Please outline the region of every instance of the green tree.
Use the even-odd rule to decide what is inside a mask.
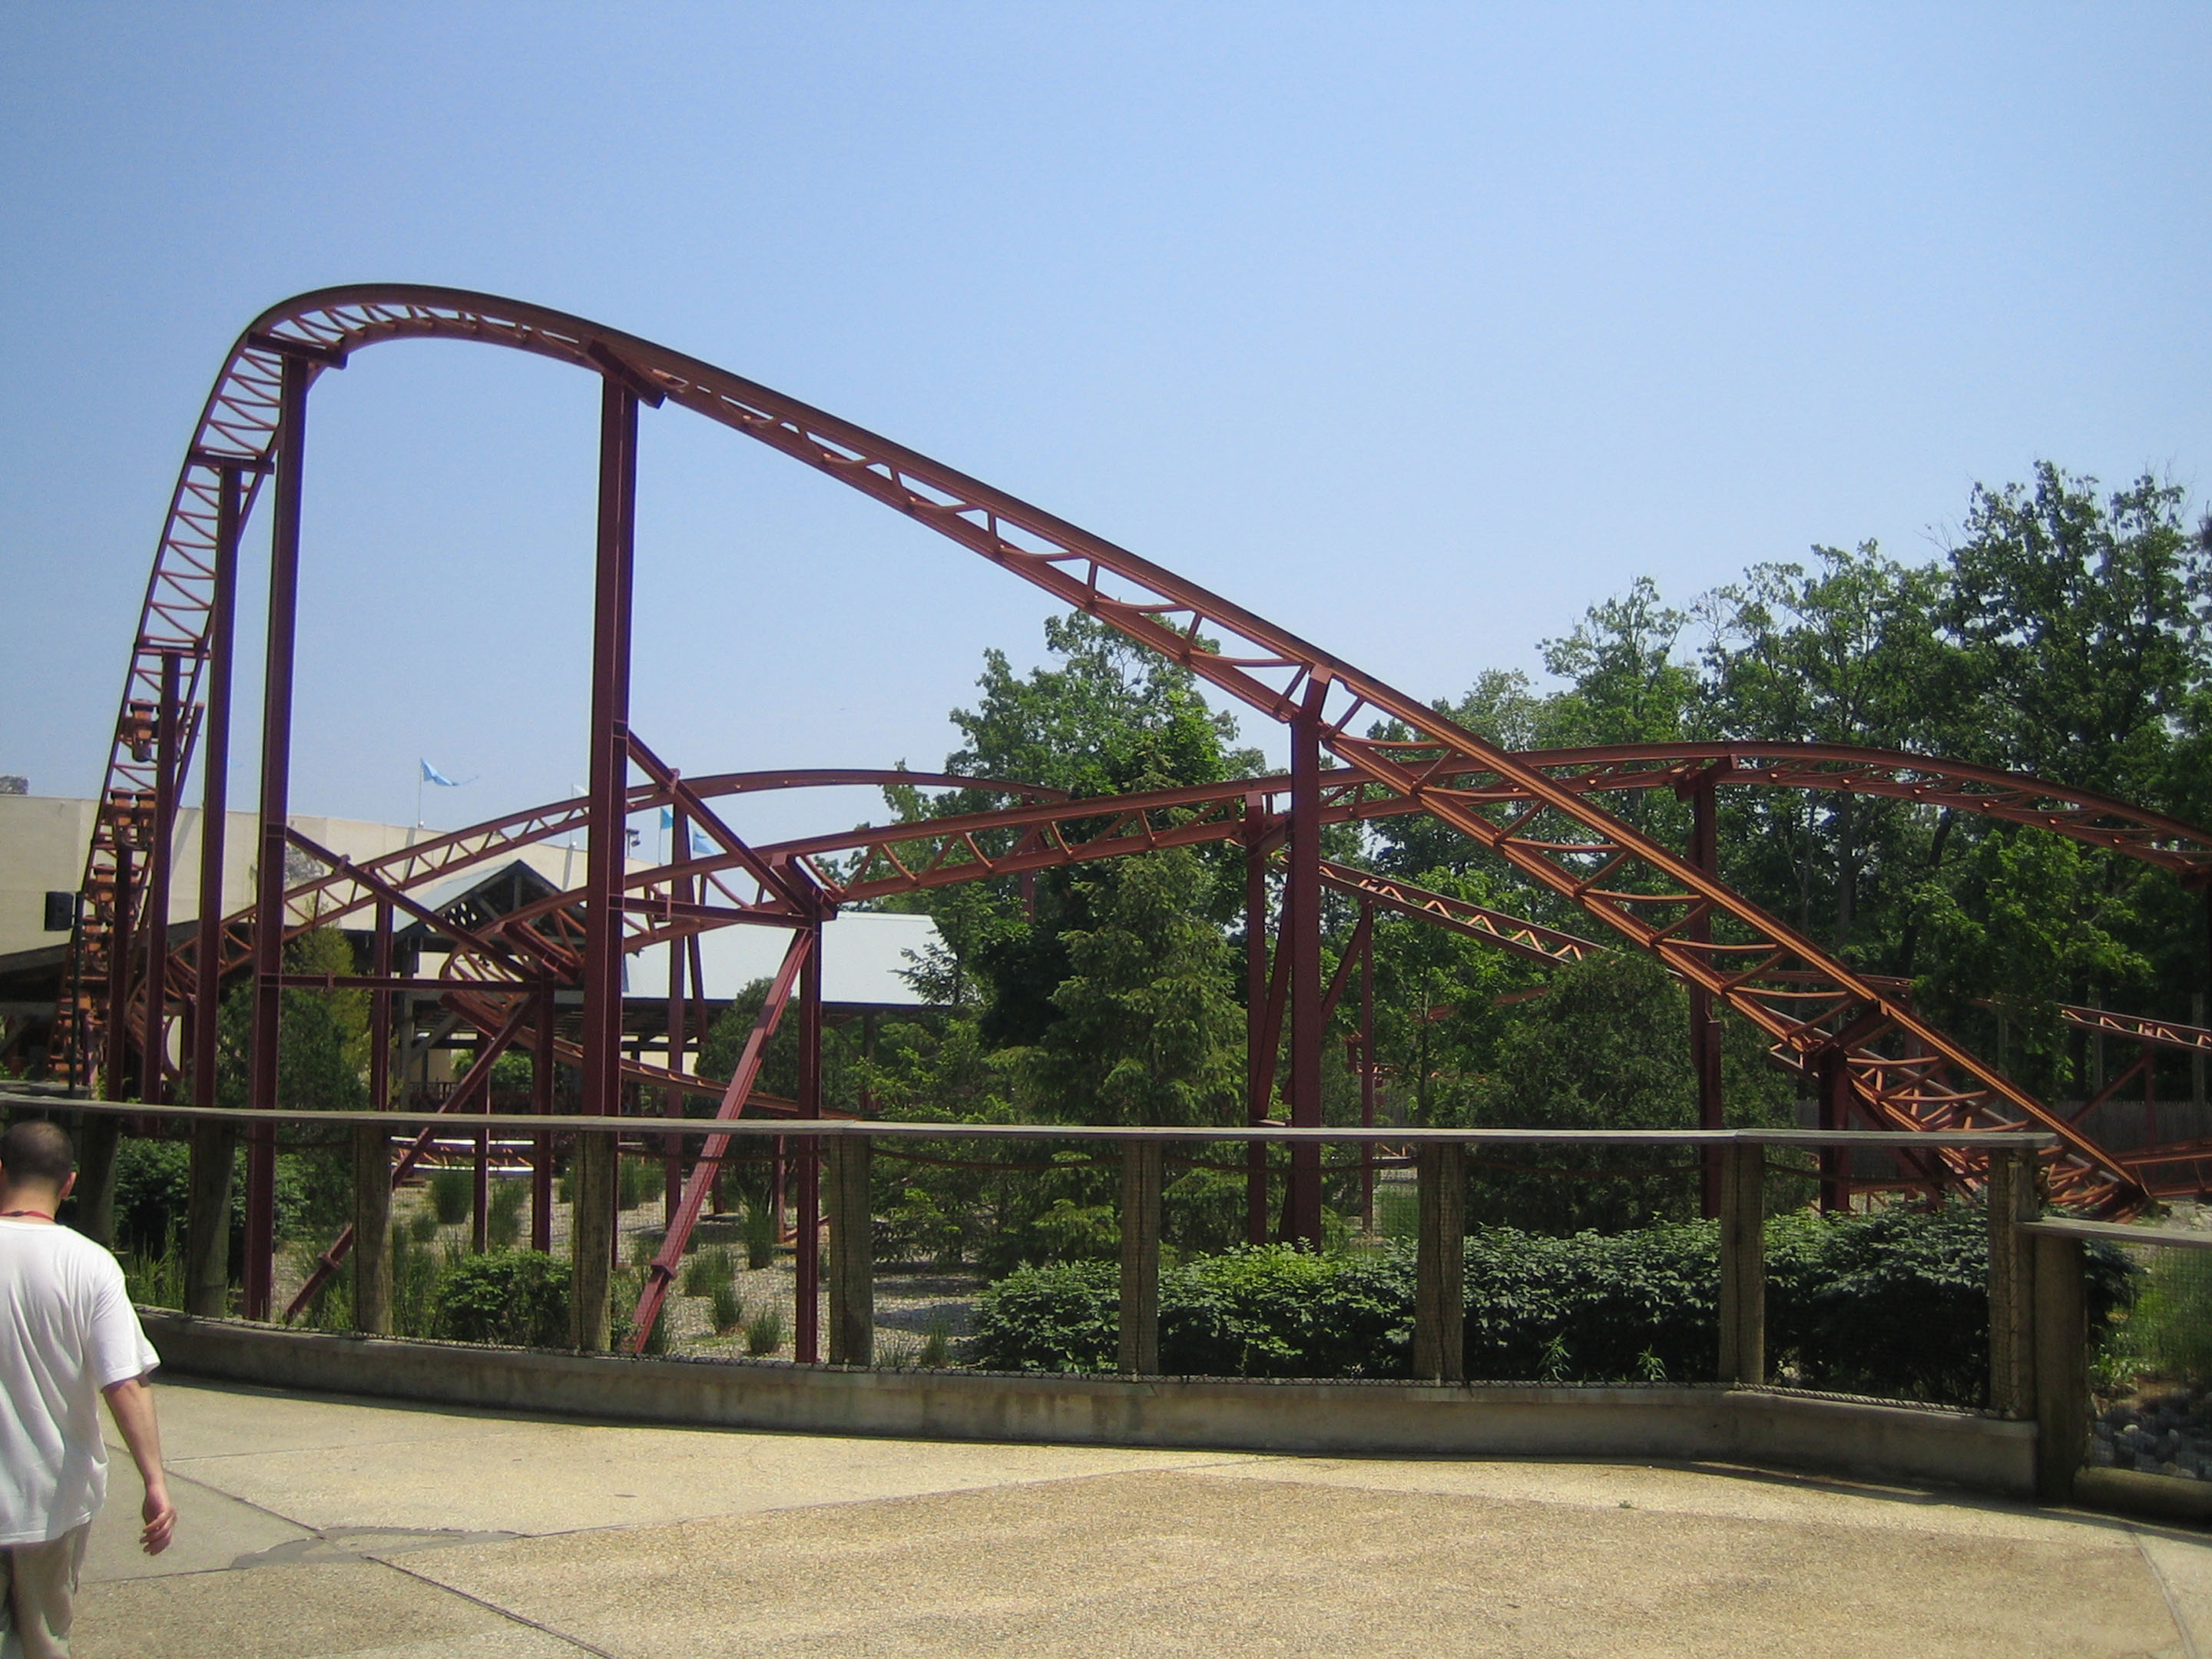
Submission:
[[[1071,972],[1052,994],[1061,1016],[1038,1045],[1034,1063],[1042,1105],[1056,1118],[1079,1122],[1177,1124],[1219,1123],[1232,1116],[1241,1093],[1243,1051],[1241,1015],[1230,990],[1231,966],[1226,941],[1200,909],[1208,878],[1201,863],[1188,848],[1129,857],[1079,876],[1077,884],[1092,922],[1067,934]]]
[[[1257,750],[1237,747],[1235,717],[1207,708],[1189,671],[1140,647],[1103,623],[1078,613],[1047,620],[1044,640],[1056,665],[1018,676],[1003,652],[987,652],[977,704],[950,715],[965,741],[945,761],[946,772],[1040,784],[1080,797],[1173,788],[1255,774],[1264,761]],[[966,1006],[974,986],[985,1039],[994,1045],[1032,1045],[1060,1016],[1051,994],[1072,969],[1066,934],[1089,926],[1083,889],[1063,870],[1037,875],[1026,892],[1012,879],[915,893],[895,904],[935,918],[943,945],[915,969],[916,981],[955,1006]],[[987,810],[1004,798],[981,790],[956,790],[930,799],[909,787],[889,793],[891,808],[909,821]],[[1236,897],[1230,860],[1217,853],[1201,860],[1210,877],[1198,902],[1204,912],[1225,921]]]
[[[1960,719],[1959,653],[1936,631],[1945,585],[1939,568],[1909,568],[1887,558],[1869,542],[1855,551],[1815,547],[1816,572],[1792,563],[1755,566],[1741,585],[1717,591],[1705,605],[1715,635],[1705,654],[1704,704],[1710,726],[1724,737],[1961,753],[1975,744],[1972,719]],[[1825,919],[1834,950],[1880,960],[1898,929],[1887,912],[1922,878],[1936,823],[1933,811],[1851,795],[1764,790],[1732,804],[1732,874],[1765,891],[1759,896],[1811,933]]]
[[[2205,680],[2205,617],[2199,607],[2212,577],[2212,547],[2184,525],[2180,488],[2145,476],[2100,503],[2095,482],[2039,462],[2032,486],[1976,487],[1962,541],[1954,549],[1945,623],[1967,654],[1972,687],[1988,706],[1990,736],[2003,764],[2148,805],[2163,805],[2172,732]]]
[[[1639,576],[1627,592],[1592,607],[1571,635],[1541,642],[1540,650],[1547,671],[1569,683],[1544,722],[1553,744],[1580,745],[1674,741],[1690,734],[1697,708],[1697,679],[1693,666],[1677,659],[1676,650],[1689,616],[1664,604],[1652,579]]]

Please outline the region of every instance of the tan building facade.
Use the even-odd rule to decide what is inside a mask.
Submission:
[[[75,892],[82,878],[97,803],[88,799],[0,794],[0,957],[65,943],[66,935],[45,932],[45,895],[50,890]],[[295,814],[289,820],[294,828],[322,846],[356,860],[378,857],[445,832],[367,821]],[[258,851],[257,815],[234,811],[225,824],[223,911],[227,915],[251,904]],[[181,809],[175,829],[170,916],[172,924],[196,919],[198,909],[202,817],[198,808]],[[504,855],[502,863],[518,857],[566,890],[581,880],[584,855],[580,835],[574,848],[560,844],[536,846]]]

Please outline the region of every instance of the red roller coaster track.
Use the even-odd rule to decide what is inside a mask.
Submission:
[[[616,1111],[623,1075],[673,1087],[672,1073],[623,1060],[617,956],[734,921],[781,924],[811,941],[837,903],[1161,846],[1241,840],[1255,860],[1285,854],[1285,918],[1273,969],[1255,955],[1253,986],[1288,1014],[1290,1121],[1318,1123],[1320,1030],[1333,990],[1322,983],[1318,895],[1324,883],[1553,960],[1592,947],[1575,936],[1322,863],[1319,832],[1326,821],[1422,811],[1469,836],[1528,883],[1595,922],[1599,938],[1654,954],[1691,989],[1704,1066],[1718,1064],[1709,1016],[1721,1006],[1763,1030],[1778,1058],[1815,1083],[1827,1118],[1914,1129],[2039,1127],[2063,1137],[2049,1173],[2054,1199],[2113,1213],[2140,1204],[2145,1191],[2130,1166],[1914,1013],[1887,983],[1863,975],[1729,890],[1715,874],[1712,792],[1723,782],[1869,793],[2034,825],[2172,870],[2196,884],[2212,877],[2212,836],[2117,801],[1924,757],[1784,744],[1723,744],[1508,754],[1419,701],[1152,562],[920,454],[725,370],[578,317],[493,296],[403,284],[324,289],[264,313],[233,349],[187,452],[149,583],[90,848],[57,1048],[118,1089],[137,1050],[149,1099],[164,1087],[158,1025],[174,1001],[191,1011],[191,1076],[212,1082],[214,993],[222,973],[252,965],[256,994],[253,1103],[274,1105],[276,1015],[288,931],[366,908],[378,915],[380,1019],[398,982],[384,943],[398,913],[441,930],[453,944],[444,992],[496,1042],[547,1046],[551,986],[583,985],[582,1036],[557,1046],[582,1066],[586,1111]],[[1291,775],[1108,803],[1030,799],[1005,811],[750,848],[709,804],[766,780],[682,779],[639,740],[627,722],[636,417],[639,404],[681,405],[820,471],[1115,628],[1291,732]],[[290,659],[308,389],[368,345],[422,337],[501,344],[585,368],[601,382],[602,434],[590,793],[357,866],[331,859],[288,828]],[[238,537],[267,478],[276,512],[263,728],[259,898],[245,915],[219,918],[221,837],[203,872],[200,934],[184,951],[138,949],[149,918],[166,916],[171,825],[195,749],[204,747],[208,811],[222,811]],[[415,896],[425,881],[578,827],[588,836],[586,884],[475,933],[429,914]],[[635,873],[621,859],[621,818],[662,805],[704,832],[719,851]],[[1665,787],[1698,805],[1690,852],[1680,854],[1599,805],[1614,792]],[[1318,1153],[1294,1158],[1288,1221],[1298,1236],[1318,1234]],[[794,942],[788,975],[805,1024],[817,1021],[818,945]],[[325,873],[287,888],[282,867],[288,848],[320,857]],[[797,1114],[818,1112],[818,1079],[803,1079]],[[744,1109],[750,1080],[732,1079],[724,1109]]]

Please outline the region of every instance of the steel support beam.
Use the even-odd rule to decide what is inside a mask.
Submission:
[[[219,1105],[220,1026],[224,951],[224,889],[238,554],[244,515],[245,489],[240,468],[228,465],[219,469],[210,605],[205,645],[205,694],[199,734],[202,780],[198,912],[193,975],[190,1094],[195,1106]],[[236,1132],[225,1125],[199,1121],[191,1126],[186,1231],[185,1311],[204,1317],[219,1316],[228,1312],[229,1224]]]
[[[135,884],[133,851],[118,824],[110,933],[105,1054],[101,1069],[101,1097],[112,1101],[131,1099],[129,973],[134,937]],[[103,1115],[87,1117],[79,1133],[76,1228],[100,1243],[112,1244],[114,1170],[119,1137],[119,1123]]]
[[[696,942],[696,934],[691,940],[672,939],[668,943],[668,979],[665,1015],[666,1065],[672,1073],[684,1073],[687,1045],[685,969],[688,944]],[[663,1141],[664,1226],[672,1224],[682,1199],[682,1140],[672,1133]],[[680,805],[672,809],[671,851],[673,859],[689,855],[689,819]],[[677,1085],[664,1091],[664,1115],[673,1119],[684,1115],[685,1091]],[[691,878],[688,876],[672,878],[671,897],[684,903],[693,899]]]
[[[1273,1073],[1273,1036],[1267,1015],[1270,981],[1265,844],[1269,824],[1264,796],[1252,795],[1245,799],[1243,838],[1246,884],[1247,1121],[1256,1126],[1267,1119]],[[1247,1242],[1256,1246],[1267,1242],[1269,1164],[1266,1144],[1255,1139],[1247,1147]]]
[[[1692,981],[1687,982],[1692,1064],[1696,1083],[1699,1128],[1723,1128],[1722,1030],[1711,991]],[[1718,877],[1717,775],[1725,765],[1701,772],[1690,793],[1693,815],[1687,861],[1705,874]],[[1708,1148],[1705,1153],[1701,1192],[1702,1213],[1709,1218],[1722,1213],[1723,1176],[1719,1148]],[[1684,938],[1700,943],[1711,941],[1711,913],[1700,909],[1683,925]]]
[[[182,665],[178,652],[164,652],[156,726],[156,779],[154,825],[148,860],[146,951],[139,1098],[157,1104],[169,1098],[167,1078],[167,1008],[170,952],[168,941],[175,825],[179,791],[183,711],[180,706]]]
[[[1838,1132],[1847,1127],[1852,1096],[1847,1053],[1838,1046],[1821,1052],[1815,1070],[1819,1096],[1819,1127]],[[1840,1213],[1849,1210],[1850,1155],[1847,1147],[1823,1146],[1818,1155],[1820,1169],[1820,1206],[1824,1212]]]
[[[634,548],[637,404],[632,393],[611,375],[603,382],[589,750],[590,817],[586,836],[581,1114],[614,1116],[620,1112],[622,900],[627,853],[626,788],[629,763],[628,720]]]
[[[1361,1006],[1359,1043],[1362,1127],[1373,1128],[1376,1121],[1374,1004],[1374,914],[1371,902],[1363,904],[1362,921],[1364,941],[1361,965]],[[1372,1141],[1362,1141],[1362,1227],[1370,1236],[1375,1231],[1375,1147]]]
[[[536,997],[536,1036],[532,1060],[532,1115],[541,1117],[552,1115],[555,1104],[555,1072],[556,1006],[553,991],[547,989]],[[546,1254],[551,1249],[551,1219],[555,1193],[553,1135],[541,1131],[532,1138],[531,1249]]]
[[[1288,868],[1285,885],[1285,938],[1281,948],[1287,953],[1291,1035],[1288,1118],[1293,1127],[1322,1126],[1322,981],[1321,949],[1322,712],[1328,685],[1316,677],[1312,682],[1291,722],[1292,799]],[[1299,1142],[1291,1146],[1285,1231],[1291,1240],[1318,1247],[1322,1237],[1321,1148],[1315,1143]]]
[[[616,376],[603,379],[590,725],[582,1024],[581,1115],[612,1116],[621,1113],[622,898],[627,848],[625,814],[629,753],[628,729],[637,425],[637,398]],[[614,1246],[617,1160],[607,1137],[586,1137],[576,1147],[574,1288],[575,1334],[579,1346],[599,1350],[608,1342],[611,1257]]]
[[[135,917],[137,872],[133,848],[118,825],[112,908],[109,939],[106,1026],[100,1097],[117,1101],[131,1099],[130,1021],[127,1015],[131,963],[136,943]]]
[[[254,994],[248,1093],[249,1105],[258,1111],[278,1107],[278,1068],[285,926],[285,864],[307,399],[315,366],[306,356],[289,352],[283,360],[264,681],[257,891],[254,930]],[[273,1126],[264,1121],[250,1130],[244,1310],[246,1318],[266,1320],[270,1316],[273,1266],[276,1149]]]
[[[813,1364],[819,1357],[821,1220],[821,1140],[815,1137],[802,1137],[796,1141],[798,1218],[795,1242],[796,1299],[793,1357],[801,1364]],[[818,905],[805,930],[810,942],[800,968],[799,988],[798,1115],[806,1120],[821,1117],[821,972],[822,919]]]

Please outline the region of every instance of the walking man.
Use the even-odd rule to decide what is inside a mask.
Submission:
[[[69,1136],[52,1122],[27,1120],[0,1134],[0,1388],[7,1408],[0,1416],[0,1659],[67,1659],[74,1601],[91,1521],[105,1498],[107,1461],[98,1405],[103,1395],[144,1481],[141,1547],[152,1555],[167,1547],[175,1520],[162,1469],[155,1405],[146,1378],[159,1362],[129,1299],[121,1270],[108,1251],[54,1220],[76,1178]]]

